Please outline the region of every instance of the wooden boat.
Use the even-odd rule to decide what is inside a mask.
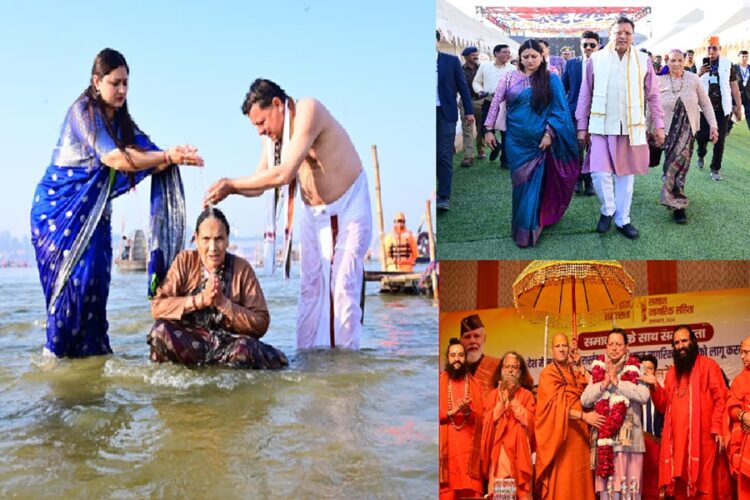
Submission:
[[[120,242],[120,248],[118,252],[118,256],[115,260],[115,265],[119,272],[126,273],[139,273],[146,272],[148,256],[145,234],[142,230],[136,230],[133,234],[132,238],[128,239],[125,236]]]
[[[365,281],[376,281],[380,283],[380,293],[391,293],[411,295],[432,295],[432,284],[431,275],[417,272],[385,271],[365,271]]]

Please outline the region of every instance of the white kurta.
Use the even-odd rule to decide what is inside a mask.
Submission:
[[[340,347],[358,350],[363,310],[360,304],[364,274],[364,257],[370,244],[372,229],[371,207],[366,175],[363,170],[350,188],[337,200],[331,204],[315,206],[303,205],[301,227],[301,280],[297,324],[297,348],[302,349],[321,347]]]

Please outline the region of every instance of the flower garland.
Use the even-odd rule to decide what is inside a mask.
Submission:
[[[597,459],[596,474],[600,477],[605,478],[614,474],[614,457],[613,448],[615,437],[622,426],[629,404],[629,400],[621,394],[613,394],[607,389],[594,406],[596,413],[605,417],[605,423],[598,429],[597,450]],[[629,356],[619,380],[637,383],[640,371],[639,362],[634,356]],[[606,364],[604,355],[600,355],[592,364],[591,374],[593,383],[598,383],[604,380],[606,372]]]

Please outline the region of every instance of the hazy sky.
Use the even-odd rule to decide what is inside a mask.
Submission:
[[[187,142],[197,145],[206,162],[205,170],[183,167],[189,224],[192,228],[206,187],[220,177],[233,177],[254,172],[260,153],[261,139],[239,108],[252,80],[259,76],[275,80],[293,97],[317,97],[346,128],[359,153],[368,176],[375,214],[373,165],[370,146],[378,145],[386,229],[391,228],[394,211],[404,210],[409,227],[415,229],[434,190],[434,47],[435,4],[433,0],[352,2],[351,0],[288,2],[139,2],[1,2],[0,10],[0,146],[3,179],[0,183],[0,226],[15,236],[28,236],[30,207],[34,189],[48,164],[67,109],[88,84],[93,58],[100,49],[111,46],[124,54],[131,70],[128,103],[135,122],[161,147]],[[266,200],[235,197],[219,205],[227,213],[233,232],[245,237],[262,234],[266,207]],[[114,203],[113,230],[148,227],[148,179]]]

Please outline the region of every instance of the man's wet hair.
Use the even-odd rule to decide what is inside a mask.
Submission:
[[[262,108],[266,108],[270,106],[274,97],[278,97],[284,103],[287,98],[287,94],[280,86],[271,80],[258,78],[252,83],[243,103],[241,109],[243,115],[247,115],[254,104],[258,104]]]

